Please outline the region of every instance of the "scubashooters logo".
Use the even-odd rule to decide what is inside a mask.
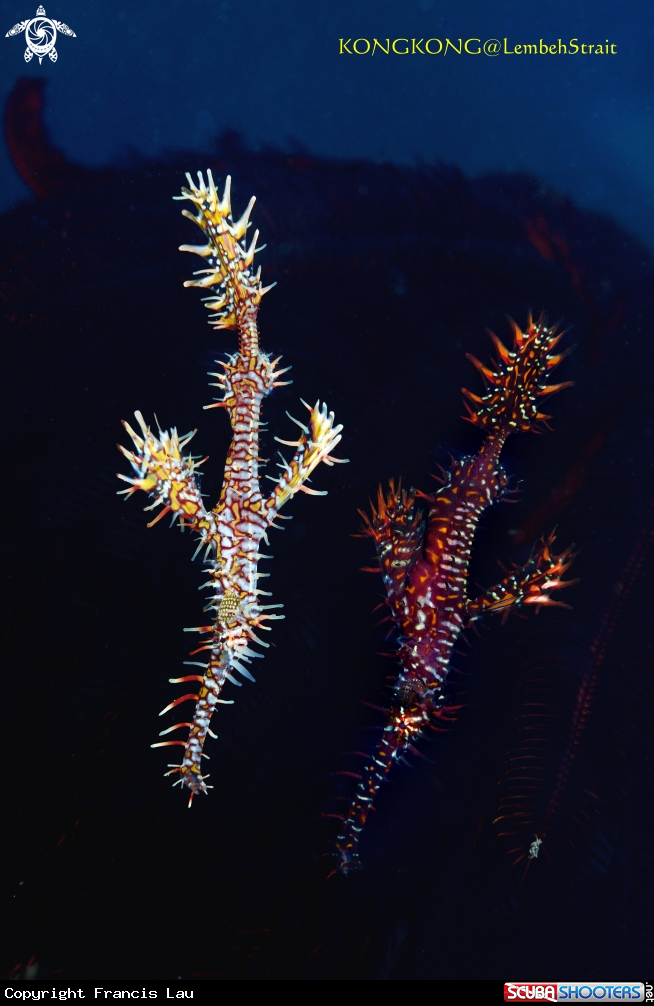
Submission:
[[[578,1006],[580,1002],[621,1001],[641,1002],[645,1000],[645,983],[602,983],[598,982],[572,983],[551,982],[547,983],[514,982],[516,983],[504,983],[504,1002],[563,1002],[574,1003]]]
[[[40,64],[43,57],[47,54],[52,62],[56,62],[58,55],[55,46],[58,31],[64,35],[76,37],[75,33],[65,24],[46,17],[44,7],[39,5],[34,18],[16,24],[7,32],[5,37],[20,35],[24,30],[27,48],[24,54],[25,61],[29,62],[36,54]]]

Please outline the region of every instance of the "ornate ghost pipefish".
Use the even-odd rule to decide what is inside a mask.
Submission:
[[[261,299],[272,287],[263,287],[252,266],[257,249],[258,230],[248,247],[245,238],[255,197],[237,222],[232,219],[229,176],[220,200],[210,170],[207,185],[199,172],[197,186],[187,174],[189,185],[177,198],[192,202],[195,212],[183,211],[203,232],[208,242],[200,246],[182,245],[180,250],[197,254],[208,265],[183,285],[211,291],[205,300],[214,329],[237,329],[239,350],[220,363],[224,372],[212,375],[224,397],[205,408],[225,408],[233,430],[219,502],[211,511],[204,508],[196,473],[205,460],[181,453],[195,432],[179,438],[176,430],[152,432],[139,412],[135,413],[142,434],[123,423],[135,445],[133,452],[118,446],[131,463],[137,477],[117,476],[132,485],[122,492],[128,497],[139,488],[155,499],[145,510],[163,507],[149,528],[169,512],[183,527],[198,532],[200,539],[196,552],[204,548],[210,598],[204,610],[212,613],[209,623],[185,630],[204,637],[189,656],[204,655],[204,659],[184,662],[202,671],[170,680],[174,683],[199,682],[198,692],[181,695],[161,711],[161,716],[188,700],[196,703],[192,721],[180,722],[162,731],[160,736],[188,727],[188,738],[156,742],[152,747],[182,746],[182,763],[169,766],[168,775],[179,775],[177,782],[190,790],[189,807],[196,792],[208,793],[207,774],[202,774],[201,759],[208,757],[203,750],[213,715],[217,705],[233,703],[221,697],[227,681],[240,687],[239,675],[255,681],[247,665],[262,654],[252,649],[252,645],[269,646],[256,633],[271,628],[263,623],[285,616],[269,612],[284,605],[261,605],[259,598],[269,593],[258,587],[258,579],[269,575],[257,572],[258,559],[267,558],[259,550],[284,503],[299,490],[313,495],[327,495],[304,485],[320,462],[330,465],[338,461],[331,453],[340,441],[342,429],[324,403],[304,404],[310,413],[306,425],[294,419],[301,431],[297,441],[275,440],[296,449],[290,462],[281,455],[280,474],[270,495],[263,496],[259,482],[259,439],[262,400],[275,387],[290,383],[277,379],[290,368],[275,369],[281,358],[273,360],[259,348],[257,317]]]
[[[369,516],[363,513],[365,534],[374,539],[391,619],[396,625],[400,667],[379,745],[365,764],[336,841],[337,869],[346,874],[359,866],[359,839],[378,792],[393,765],[444,712],[443,689],[450,669],[452,649],[464,627],[488,613],[503,613],[528,605],[536,608],[563,604],[550,598],[550,592],[574,583],[561,579],[573,560],[571,546],[558,556],[553,553],[554,533],[537,544],[525,566],[517,568],[498,584],[473,599],[468,596],[467,581],[471,550],[479,519],[486,508],[506,494],[508,478],[498,459],[507,437],[517,431],[535,431],[551,417],[539,411],[542,399],[574,383],[547,384],[548,375],[570,351],[552,353],[562,336],[541,317],[535,324],[531,318],[524,333],[513,323],[514,347],[512,351],[490,332],[498,357],[492,369],[467,354],[484,378],[486,393],[481,396],[462,388],[473,407],[466,405],[469,421],[487,435],[477,455],[462,458],[444,473],[443,488],[432,494],[403,490],[391,481],[388,493],[379,490],[377,505]],[[417,497],[427,501],[426,513],[416,503]]]

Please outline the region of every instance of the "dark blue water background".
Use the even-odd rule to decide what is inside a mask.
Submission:
[[[78,38],[59,38],[59,62],[23,63],[24,38],[3,39],[0,99],[4,99],[19,75],[42,75],[50,81],[49,123],[63,151],[82,163],[98,165],[134,149],[149,154],[180,148],[199,149],[226,127],[241,131],[250,145],[297,143],[317,154],[408,163],[421,158],[455,163],[469,174],[498,169],[531,171],[585,206],[606,209],[648,241],[654,229],[652,182],[654,151],[651,54],[654,35],[652,6],[637,2],[498,2],[435,0],[360,0],[357,4],[259,0],[246,3],[199,0],[128,4],[72,0],[45,9],[47,14],[72,26]],[[617,56],[464,56],[351,57],[338,55],[339,37],[508,38],[510,44],[569,41],[616,44]],[[0,163],[0,206],[9,206],[25,192],[3,153]],[[0,14],[4,30],[33,15],[33,4],[2,0]]]

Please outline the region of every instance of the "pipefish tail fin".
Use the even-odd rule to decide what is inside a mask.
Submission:
[[[231,202],[231,177],[227,175],[222,200],[218,195],[210,169],[206,181],[199,171],[197,185],[187,173],[188,187],[182,187],[182,195],[172,198],[191,201],[196,213],[184,209],[183,214],[200,228],[207,240],[207,245],[182,245],[179,250],[193,253],[203,258],[207,266],[195,274],[199,278],[186,281],[183,286],[204,289],[210,295],[205,298],[206,308],[213,313],[210,322],[217,329],[238,329],[249,351],[256,350],[256,317],[262,297],[271,287],[264,288],[260,280],[260,269],[255,272],[253,267],[254,257],[264,246],[257,247],[258,229],[249,244],[246,239],[250,215],[256,199],[252,197],[245,211],[237,221],[233,220]]]
[[[471,354],[465,354],[482,375],[486,388],[485,394],[478,395],[463,387],[462,392],[467,399],[464,403],[468,413],[464,418],[491,436],[506,436],[513,432],[540,432],[539,426],[552,417],[541,410],[542,399],[572,385],[573,380],[551,385],[547,383],[549,375],[574,347],[559,353],[552,352],[566,332],[558,332],[558,325],[550,326],[542,314],[536,323],[530,316],[524,333],[513,320],[509,319],[513,334],[513,349],[509,350],[493,331],[487,330],[498,355],[489,368]]]

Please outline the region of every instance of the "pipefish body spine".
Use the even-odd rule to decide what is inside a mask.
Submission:
[[[465,626],[489,613],[500,612],[505,618],[511,610],[528,605],[537,608],[562,604],[550,597],[550,593],[574,582],[561,579],[573,560],[572,547],[556,556],[553,551],[554,534],[538,542],[526,564],[474,599],[467,595],[467,577],[474,536],[483,510],[506,494],[508,479],[498,459],[509,434],[536,430],[551,417],[540,410],[540,401],[573,383],[547,384],[548,376],[570,351],[553,352],[563,335],[542,316],[535,322],[530,318],[524,332],[513,322],[513,350],[509,350],[494,333],[490,333],[498,357],[489,368],[468,353],[468,357],[482,375],[486,387],[483,396],[464,389],[468,420],[486,435],[478,455],[461,458],[445,476],[443,488],[432,494],[404,490],[391,481],[387,493],[380,490],[370,515],[363,513],[364,533],[374,540],[388,605],[397,636],[397,656],[402,667],[393,688],[380,743],[366,763],[336,840],[337,869],[346,874],[359,866],[359,839],[380,788],[398,757],[443,715],[443,689],[450,669],[452,649]],[[416,504],[419,498],[427,503],[424,511]]]
[[[189,808],[195,794],[209,790],[201,764],[207,735],[216,736],[209,727],[217,705],[233,703],[221,697],[227,681],[240,687],[239,676],[255,681],[247,665],[262,655],[251,647],[269,647],[257,633],[270,630],[267,621],[285,617],[271,611],[284,606],[259,603],[268,592],[258,587],[258,565],[261,541],[268,545],[267,530],[274,524],[284,503],[298,491],[316,495],[327,495],[304,485],[320,462],[330,465],[341,460],[331,454],[341,440],[342,425],[336,425],[325,404],[305,405],[310,413],[306,424],[294,419],[301,431],[296,441],[277,440],[296,449],[290,462],[280,454],[280,474],[270,495],[264,496],[259,483],[259,443],[262,401],[274,388],[287,383],[278,379],[290,368],[276,369],[281,358],[273,359],[260,349],[257,319],[261,299],[272,287],[264,288],[253,266],[259,231],[248,245],[245,241],[255,197],[237,222],[232,218],[229,175],[220,199],[209,170],[206,183],[199,172],[197,185],[188,174],[188,185],[176,199],[191,201],[194,211],[182,210],[202,231],[207,241],[202,245],[182,245],[180,250],[200,256],[207,265],[183,285],[207,291],[206,306],[212,313],[210,321],[214,329],[237,329],[238,351],[219,363],[224,372],[212,374],[223,397],[204,408],[226,408],[234,435],[226,459],[223,485],[217,505],[208,511],[203,504],[196,472],[206,460],[182,453],[194,433],[179,437],[176,429],[152,432],[139,412],[135,413],[141,433],[123,423],[135,446],[131,451],[119,446],[134,468],[135,477],[117,476],[131,485],[123,493],[128,497],[140,489],[154,498],[146,510],[162,508],[148,528],[170,512],[173,520],[199,534],[198,552],[204,548],[209,599],[207,623],[184,631],[200,633],[200,645],[190,652],[194,660],[184,662],[201,671],[170,680],[174,683],[198,682],[198,691],[181,695],[162,710],[162,716],[188,700],[196,705],[191,719],[166,728],[159,736],[188,728],[187,738],[159,741],[151,747],[183,747],[181,764],[169,765],[167,775],[178,775],[177,783],[190,789]]]

